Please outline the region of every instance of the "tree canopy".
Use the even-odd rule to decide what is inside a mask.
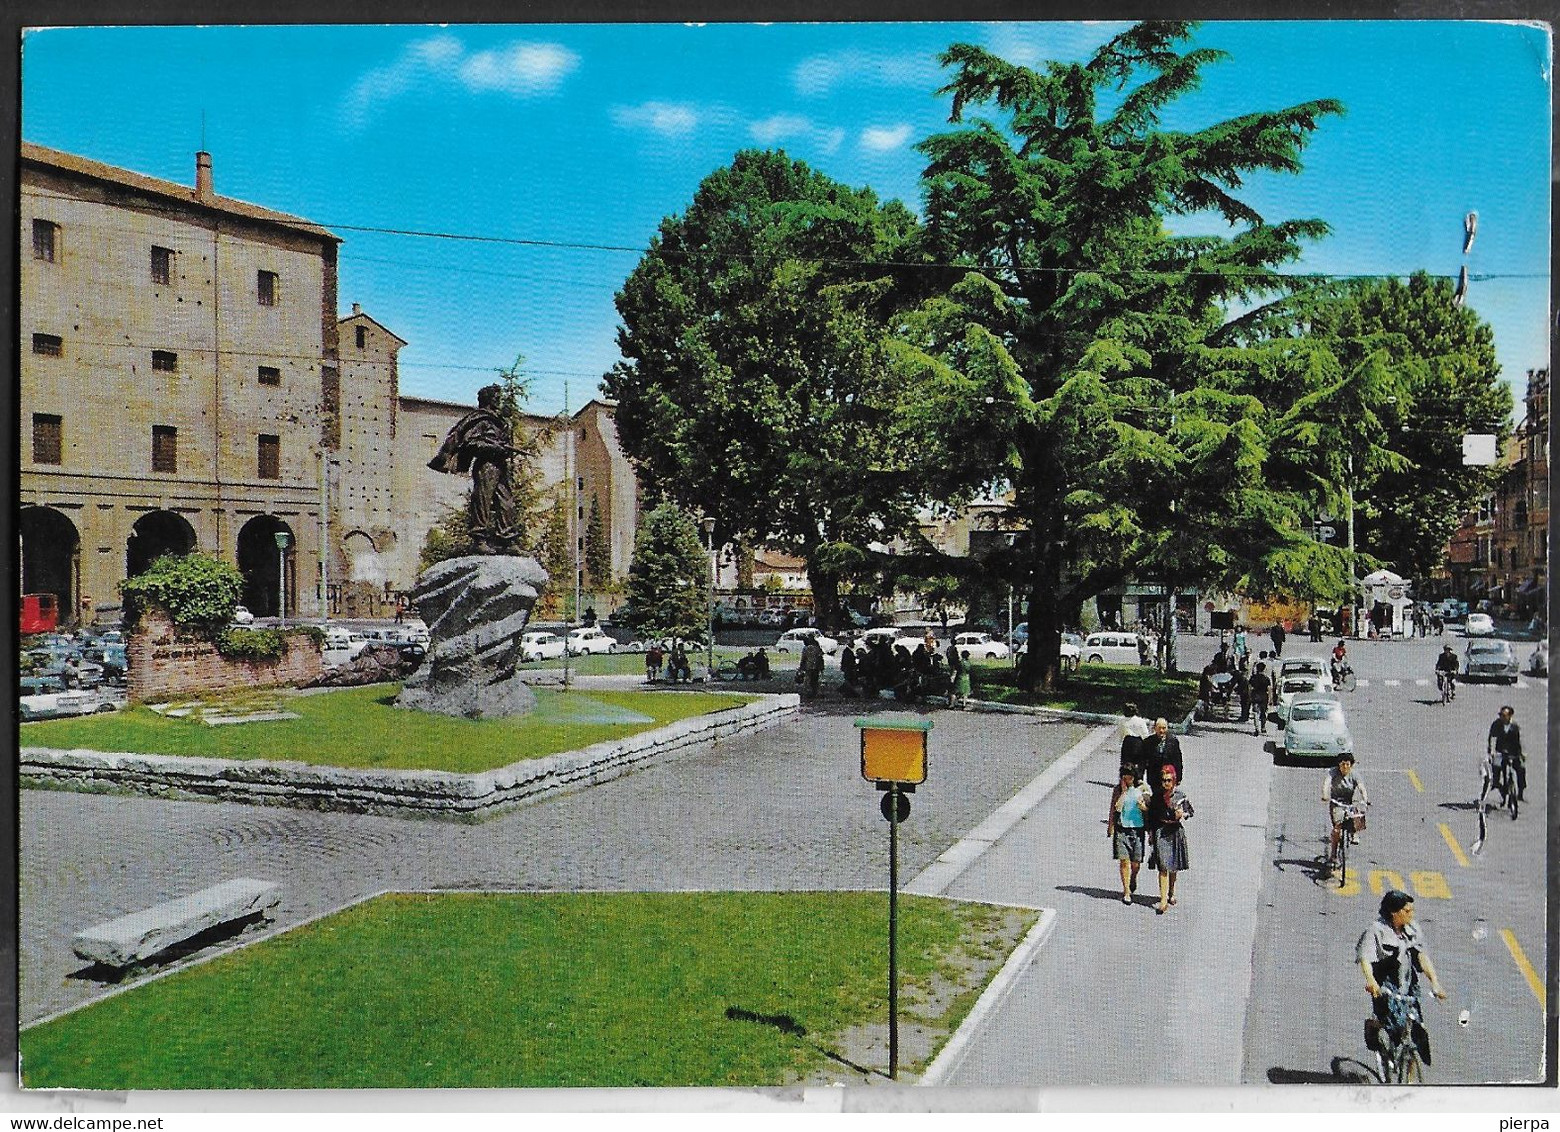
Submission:
[[[645,514],[637,533],[633,557],[625,583],[626,604],[623,616],[633,628],[649,636],[685,639],[701,637],[707,628],[709,615],[709,561],[693,519],[671,502],[664,502]]]
[[[649,489],[715,518],[717,544],[741,540],[804,556],[820,620],[831,625],[838,616],[839,580],[860,565],[868,545],[910,527],[921,491],[912,474],[918,443],[901,410],[907,381],[898,368],[887,322],[895,259],[915,224],[905,207],[840,184],[779,152],[746,151],[704,179],[685,213],[666,219],[615,300],[623,321],[618,343],[625,359],[603,381],[607,395],[616,399],[619,434]]]

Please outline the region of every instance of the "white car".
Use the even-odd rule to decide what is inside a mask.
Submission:
[[[1528,660],[1528,672],[1534,675],[1547,676],[1548,664],[1548,641],[1539,641]]]
[[[616,640],[597,627],[584,627],[575,629],[570,632],[565,646],[568,653],[572,655],[603,653],[616,653],[618,646]]]
[[[834,638],[825,636],[816,628],[803,627],[792,629],[782,634],[773,647],[777,653],[801,652],[808,637],[815,638],[825,655],[832,655],[839,649],[839,642]]]
[[[1465,637],[1484,636],[1494,635],[1495,628],[1493,620],[1490,615],[1483,613],[1468,613],[1464,627]]]
[[[562,657],[566,647],[565,640],[553,633],[537,631],[524,634],[521,640],[522,661],[532,661]]]
[[[1084,641],[1080,651],[1082,661],[1090,663],[1129,664],[1136,665],[1141,663],[1139,634],[1114,631],[1091,633]]]
[[[1325,692],[1335,691],[1332,680],[1330,659],[1311,656],[1293,656],[1281,659],[1274,677],[1275,688],[1280,688],[1287,678],[1297,675],[1315,675],[1320,682],[1319,689]]]
[[[1331,695],[1331,689],[1323,686],[1323,678],[1309,672],[1293,672],[1281,679],[1278,685],[1278,695],[1275,714],[1280,729],[1286,727],[1290,709],[1297,698],[1319,698]]]
[[[1465,653],[1462,678],[1466,681],[1479,680],[1497,680],[1512,684],[1516,683],[1519,673],[1518,663],[1511,644],[1504,640],[1493,639],[1470,642]]]
[[[989,634],[977,632],[963,633],[955,637],[954,644],[961,654],[968,652],[971,658],[983,657],[989,659],[1008,658],[1010,654],[1006,644],[992,638]]]
[[[85,715],[117,710],[117,704],[95,691],[72,691],[45,693],[20,697],[19,701],[21,720],[25,722],[61,717]]]
[[[251,625],[254,621],[254,615],[245,607],[241,605],[236,607],[233,613],[232,618],[233,623],[241,625]]]
[[[1329,695],[1304,695],[1295,697],[1290,706],[1288,722],[1283,735],[1282,754],[1290,759],[1301,757],[1336,759],[1339,754],[1354,751],[1354,744],[1344,716],[1343,706]]]
[[[879,627],[866,630],[858,639],[857,644],[869,648],[879,641],[886,643],[891,650],[902,641],[910,640],[901,634],[900,630],[894,627]]]

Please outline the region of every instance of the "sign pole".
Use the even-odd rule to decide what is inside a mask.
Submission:
[[[897,850],[900,792],[896,781],[890,785],[890,873],[889,900],[889,1076],[891,1080],[897,1079],[898,1046],[897,1003],[898,996],[897,983]]]

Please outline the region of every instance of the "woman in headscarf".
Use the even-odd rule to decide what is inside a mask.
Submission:
[[[1191,803],[1179,788],[1176,769],[1172,764],[1164,763],[1158,771],[1158,789],[1154,790],[1147,809],[1148,838],[1151,860],[1159,875],[1160,900],[1155,913],[1162,914],[1176,902],[1175,889],[1177,873],[1189,868],[1189,852],[1183,822],[1192,817],[1194,812]]]

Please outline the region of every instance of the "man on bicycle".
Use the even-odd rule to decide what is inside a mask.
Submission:
[[[1338,756],[1335,769],[1327,773],[1322,786],[1322,800],[1328,808],[1330,822],[1329,865],[1337,863],[1339,843],[1344,821],[1350,816],[1350,808],[1354,806],[1364,807],[1369,804],[1367,793],[1361,781],[1354,773],[1355,758],[1352,753],[1345,752]],[[1358,838],[1351,828],[1349,834],[1352,844],[1358,844]]]
[[[1424,973],[1436,998],[1442,1000],[1448,996],[1440,984],[1425,947],[1422,935],[1414,921],[1413,896],[1394,888],[1385,894],[1380,903],[1378,920],[1362,934],[1357,944],[1356,959],[1365,979],[1366,989],[1372,998],[1375,1017],[1384,1025],[1388,1023],[1389,989],[1412,999],[1417,1008],[1419,1001],[1419,971]],[[1429,1061],[1428,1041],[1424,1041],[1421,1048],[1425,1061]]]
[[[1452,646],[1448,644],[1443,646],[1442,652],[1438,656],[1435,663],[1435,670],[1438,690],[1441,690],[1446,683],[1450,682],[1455,691],[1455,680],[1459,666],[1457,658]]]
[[[1338,687],[1341,682],[1343,673],[1348,669],[1347,652],[1345,641],[1340,639],[1332,650],[1331,657],[1331,674],[1334,687]]]
[[[1509,705],[1501,707],[1496,719],[1490,726],[1487,741],[1487,757],[1491,762],[1492,770],[1498,773],[1504,763],[1510,763],[1516,779],[1518,801],[1524,800],[1525,788],[1525,770],[1519,726],[1514,723],[1514,709]],[[1497,753],[1501,757],[1498,762],[1494,757]]]

